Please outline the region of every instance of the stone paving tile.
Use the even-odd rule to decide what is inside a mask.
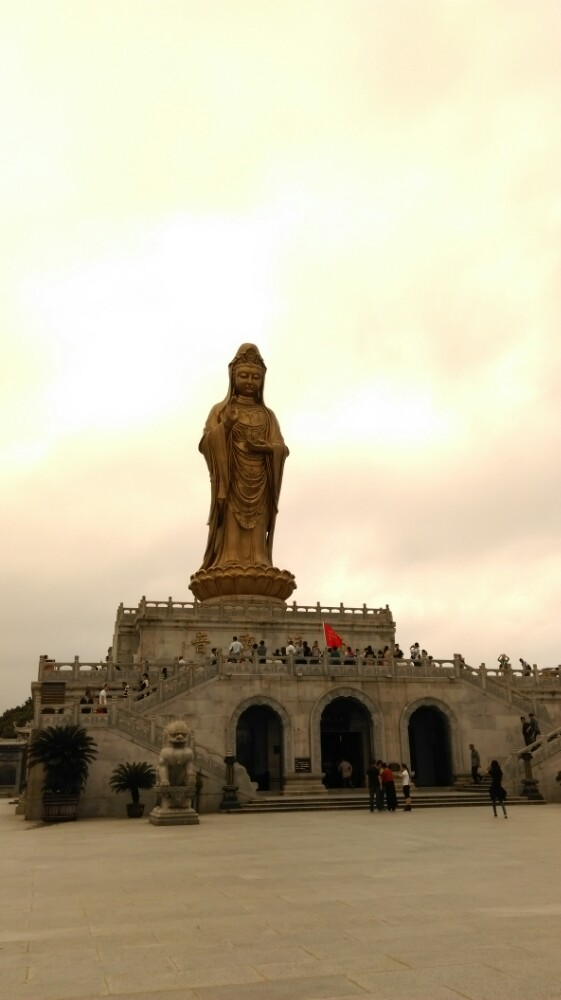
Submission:
[[[13,964],[1,967],[1,982],[2,990],[6,990],[19,984],[23,985],[27,981],[28,975],[28,969],[27,965],[21,963],[17,965]]]
[[[297,945],[306,950],[315,944],[324,945],[330,942],[339,942],[343,936],[346,939],[351,939],[339,929],[323,926],[318,923],[312,923],[305,928],[291,929],[281,933],[274,930],[275,939],[283,946]]]
[[[115,946],[120,943],[135,944],[145,943],[152,944],[157,940],[153,927],[142,922],[137,924],[130,922],[125,925],[121,924],[114,925],[106,920],[105,925],[92,925],[89,929],[95,946],[102,946],[108,942]]]
[[[263,919],[258,925],[253,919],[249,925],[245,921],[242,927],[238,921],[229,921],[218,926],[199,926],[196,921],[191,921],[187,924],[176,921],[164,927],[154,926],[152,930],[156,941],[164,943],[168,941],[183,942],[202,947],[214,947],[217,942],[236,944],[242,946],[255,942],[277,940],[279,936],[277,931],[271,927]]]
[[[92,949],[95,953],[95,942],[87,927],[72,935],[59,933],[57,928],[53,927],[49,930],[37,931],[29,935],[28,944],[30,955],[54,953],[61,956],[61,960],[71,960],[70,956],[79,951],[85,951]]]
[[[148,990],[162,990],[166,988],[198,988],[212,986],[235,986],[238,990],[238,996],[242,985],[244,994],[248,984],[262,983],[263,979],[254,969],[248,966],[216,967],[201,967],[197,969],[182,971],[175,970],[167,972],[147,971],[135,974],[134,970],[118,975],[108,974],[107,980],[112,994],[124,994],[141,989]]]
[[[152,954],[144,956],[141,949],[119,949],[111,955],[99,956],[97,969],[107,976],[123,976],[128,974],[139,975],[148,975],[152,976],[162,974],[162,976],[175,973],[177,968],[172,959],[163,952],[156,956]]]
[[[184,949],[180,952],[176,949],[168,950],[169,957],[179,970],[188,970],[198,967],[212,964],[216,967],[242,965],[250,965],[256,968],[277,962],[294,964],[309,960],[309,956],[302,948],[289,946],[285,948],[281,943],[274,950],[269,946],[261,947],[257,944],[240,947],[216,947],[212,950],[208,949],[205,951]]]
[[[150,992],[129,992],[120,995],[125,997],[125,1000],[200,1000],[198,993],[194,990],[180,987],[180,988],[150,990]],[[81,1000],[98,1000],[102,996],[106,996],[109,994],[93,994],[86,997],[81,998]],[[113,997],[117,994],[111,994]],[[56,1000],[56,998],[51,999]]]
[[[29,927],[29,913],[24,916],[16,915],[11,917],[9,912],[5,912],[1,915],[0,924],[0,943],[6,940],[12,940],[17,933],[25,934]],[[2,893],[3,899],[6,900],[6,896]]]
[[[462,968],[448,969],[444,981],[446,986],[459,992],[471,1000],[557,1000],[561,995],[561,985],[558,975],[535,977],[531,974],[523,978],[515,978],[486,965],[472,965]]]
[[[2,941],[0,940],[0,959],[5,958],[10,955],[13,955],[17,957],[27,953],[29,949],[29,944],[27,940],[10,940]]]
[[[54,947],[42,952],[29,952],[27,956],[27,963],[30,968],[50,975],[52,971],[62,970],[60,975],[64,977],[69,974],[78,974],[87,978],[83,974],[86,969],[98,974],[101,969],[98,953],[95,947],[74,949],[70,953],[64,950],[58,952]]]
[[[355,959],[312,961],[293,963],[279,962],[267,965],[255,964],[256,970],[265,978],[269,980],[300,978],[343,975],[354,979],[357,972],[368,973],[381,970],[386,971],[403,970],[404,964],[380,953],[369,956],[363,955],[362,960]]]
[[[352,983],[344,977],[337,976],[331,977],[322,977],[251,984],[245,985],[243,993],[243,1000],[335,1000],[344,997],[364,996],[365,991]],[[231,986],[197,988],[197,997],[201,1000],[241,1000],[239,987]]]
[[[9,1000],[96,1000],[110,995],[108,987],[104,981],[94,980],[75,980],[68,980],[61,982],[26,983],[24,986],[10,987]]]

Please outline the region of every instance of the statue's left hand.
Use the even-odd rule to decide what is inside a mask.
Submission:
[[[260,453],[271,453],[273,449],[272,445],[268,442],[262,439],[259,439],[254,441],[249,442],[248,446],[249,450],[254,451]]]

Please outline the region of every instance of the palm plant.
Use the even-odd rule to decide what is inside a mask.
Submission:
[[[68,724],[59,726],[50,726],[37,732],[30,741],[28,760],[30,768],[42,763],[44,770],[43,791],[44,795],[58,794],[76,796],[83,790],[87,781],[90,763],[97,757],[97,744],[81,726]]]
[[[109,783],[111,788],[117,793],[126,792],[130,793],[133,805],[139,805],[139,790],[149,790],[155,785],[157,778],[154,767],[146,762],[124,762],[115,767],[110,777]]]

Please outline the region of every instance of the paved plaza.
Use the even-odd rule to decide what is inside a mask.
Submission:
[[[199,827],[155,828],[145,821],[102,819],[52,826],[27,824],[5,800],[0,802],[1,868],[0,995],[7,1000],[63,1000],[118,996],[133,1000],[316,1000],[373,997],[391,1000],[533,1000],[561,998],[561,874],[560,853],[561,806],[512,807],[507,821],[482,808],[433,809],[377,815],[364,811],[202,817]]]

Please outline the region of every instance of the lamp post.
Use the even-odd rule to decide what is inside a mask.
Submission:
[[[238,809],[242,806],[237,797],[238,786],[235,783],[235,775],[234,766],[236,762],[236,755],[232,752],[226,755],[224,759],[226,766],[226,783],[223,787],[223,798],[219,809],[228,811]]]

